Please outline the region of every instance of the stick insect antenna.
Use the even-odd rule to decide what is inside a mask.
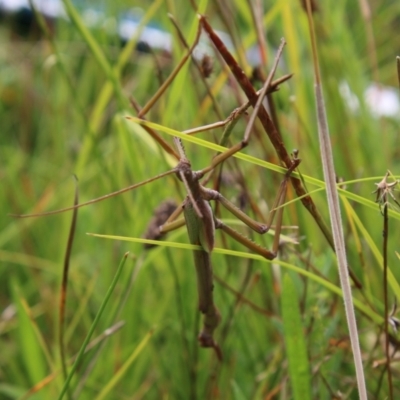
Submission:
[[[9,214],[9,216],[19,218],[26,218],[44,216],[54,215],[60,213],[73,210],[92,204],[99,202],[118,195],[129,191],[146,184],[154,181],[171,174],[177,172],[177,168],[167,171],[147,180],[131,185],[127,187],[108,194],[77,205],[56,210],[42,213],[26,214],[22,215],[14,214]]]

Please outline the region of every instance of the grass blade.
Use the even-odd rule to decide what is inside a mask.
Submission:
[[[58,400],[61,400],[68,389],[72,378],[75,372],[83,357],[85,350],[96,327],[102,315],[121,274],[122,270],[127,258],[128,254],[127,252],[121,261],[113,280],[105,296],[97,314],[83,343],[76,359],[70,371],[58,398]]]
[[[305,339],[303,334],[304,330],[302,324],[301,317],[296,290],[293,282],[289,275],[285,274],[283,281],[283,285],[281,299],[282,313],[286,350],[289,366],[289,375],[292,386],[293,398],[297,400],[306,400],[311,399],[310,382],[311,384],[310,373],[310,367],[307,352]]]
[[[152,336],[152,332],[149,332],[142,340],[138,345],[130,356],[127,360],[104,388],[100,393],[96,400],[103,400],[107,395],[123,377],[126,373],[128,369],[138,356],[145,347]]]
[[[68,277],[72,250],[76,227],[78,210],[74,208],[73,212],[64,259],[63,269],[63,273],[60,291],[59,308],[59,345],[60,357],[64,381],[67,377],[67,365],[64,335],[65,314],[66,306],[68,283]],[[79,200],[77,180],[75,176],[75,180],[76,188],[75,186],[74,207],[78,204]],[[68,393],[68,398],[72,399],[71,393]]]
[[[221,254],[248,259],[257,260],[269,264],[276,264],[314,281],[318,283],[339,296],[343,296],[341,289],[324,278],[311,272],[295,266],[295,265],[276,259],[272,261],[265,258],[260,255],[221,248],[214,248],[212,253]],[[88,235],[101,238],[115,240],[125,241],[144,244],[147,244],[191,251],[196,250],[201,250],[201,246],[178,242],[160,241],[140,238],[136,238],[88,233]],[[355,306],[377,324],[383,324],[383,317],[368,306],[363,302],[357,299],[353,299]]]
[[[315,93],[317,112],[318,130],[321,156],[326,187],[330,219],[333,235],[334,247],[337,257],[339,275],[342,289],[348,327],[349,331],[355,366],[360,399],[367,400],[367,394],[357,327],[347,264],[346,250],[345,246],[343,228],[341,220],[338,191],[336,185],[336,177],[333,159],[333,154],[331,144],[322,87],[317,52],[315,33],[312,16],[310,0],[307,0],[307,13],[309,21],[309,27],[311,38],[315,79]]]
[[[13,302],[16,306],[18,318],[18,326],[19,346],[21,347],[23,356],[23,361],[25,368],[25,372],[28,376],[28,381],[33,384],[41,380],[46,374],[46,368],[41,347],[36,335],[34,326],[27,312],[27,308],[25,307],[22,292],[19,283],[15,277],[10,283],[13,298]]]

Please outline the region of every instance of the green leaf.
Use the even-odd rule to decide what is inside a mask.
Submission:
[[[309,360],[308,360],[305,337],[304,338],[303,329],[296,291],[293,282],[288,274],[285,274],[283,282],[282,298],[281,302],[284,331],[284,335],[289,368],[289,373],[293,394],[293,398],[299,400],[311,399],[310,383],[311,385]]]
[[[28,376],[30,384],[35,384],[46,376],[46,370],[42,352],[39,341],[37,339],[31,318],[27,313],[23,305],[24,299],[22,295],[21,287],[16,277],[14,277],[10,282],[13,300],[17,310],[18,322],[17,332],[19,339],[19,345],[22,351],[21,352],[25,369]]]
[[[235,400],[244,400],[247,398],[244,394],[242,390],[238,384],[235,380],[232,380],[231,383],[233,391],[233,396]]]

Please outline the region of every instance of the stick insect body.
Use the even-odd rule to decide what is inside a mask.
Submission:
[[[184,216],[186,223],[189,239],[192,244],[200,245],[203,249],[194,252],[194,262],[196,270],[200,312],[204,315],[203,327],[198,337],[201,346],[214,348],[218,357],[222,360],[222,353],[212,334],[219,324],[221,318],[218,310],[214,303],[213,294],[213,275],[210,255],[214,247],[214,237],[215,229],[220,229],[250,249],[271,260],[277,256],[282,219],[283,208],[279,207],[284,203],[287,186],[287,180],[300,161],[294,158],[292,166],[287,172],[280,188],[267,224],[261,224],[249,217],[219,193],[218,191],[206,188],[200,184],[200,180],[206,173],[210,171],[211,167],[198,171],[192,171],[190,162],[186,157],[181,140],[175,137],[174,140],[181,157],[175,170],[178,177],[185,185],[187,190],[187,196],[182,205]],[[278,216],[272,252],[248,239],[215,217],[210,205],[211,200],[219,201],[224,207],[251,228],[261,234],[266,233],[272,224],[276,212]],[[232,153],[232,147],[215,158],[212,167],[214,168],[239,149],[235,149]],[[159,229],[163,234],[175,228],[181,224],[171,222],[175,215]]]

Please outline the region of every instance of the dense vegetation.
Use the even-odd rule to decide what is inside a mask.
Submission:
[[[72,251],[66,251],[72,212],[20,220],[6,214],[38,213],[70,206],[74,200],[76,174],[81,203],[144,180],[174,167],[177,161],[163,150],[141,126],[124,117],[138,115],[131,102],[144,106],[187,52],[166,13],[172,14],[188,43],[193,43],[199,20],[190,2],[160,1],[147,2],[144,25],[156,21],[158,29],[172,34],[172,51],[135,51],[135,38],[123,47],[115,31],[116,17],[130,2],[114,2],[106,20],[89,29],[82,23],[82,9],[71,15],[70,21],[59,20],[48,33],[40,19],[34,29],[23,34],[11,30],[12,24],[1,24],[0,101],[0,167],[2,212],[0,216],[0,294],[1,318],[0,399],[18,399],[39,382],[45,386],[28,398],[57,399],[64,384],[59,347],[59,296],[65,258],[70,262],[65,320],[63,330],[68,370],[83,343],[125,253],[130,253],[92,336],[93,343],[71,379],[69,397],[84,399],[205,399],[290,399],[304,392],[314,399],[358,399],[353,361],[334,252],[326,236],[289,185],[283,223],[299,229],[284,229],[278,258],[272,262],[250,254],[246,248],[217,231],[212,261],[215,275],[214,296],[223,319],[215,334],[224,355],[221,363],[212,350],[199,348],[197,338],[202,318],[197,309],[196,279],[191,251],[177,247],[177,243],[188,243],[186,228],[180,227],[165,239],[176,244],[145,249],[142,244],[87,236],[86,232],[142,238],[155,209],[166,199],[182,202],[186,188],[172,175],[122,195],[79,209]],[[372,192],[388,170],[399,177],[399,115],[388,116],[376,113],[383,99],[375,96],[368,104],[364,95],[373,82],[398,89],[397,61],[400,2],[370,0],[370,19],[366,13],[367,1],[325,0],[313,14],[325,100],[338,181],[349,268],[353,276],[353,292],[369,399],[383,399],[390,395],[385,356],[382,230],[384,218]],[[258,90],[272,65],[282,36],[287,42],[275,78],[294,73],[269,100],[287,152],[299,149],[301,177],[329,231],[329,219],[318,140],[310,34],[303,2],[297,0],[264,2],[262,21],[266,42],[258,73],[247,49],[257,52],[256,11],[251,13],[250,2],[204,1],[198,7],[214,28],[231,35],[233,55]],[[194,62],[189,60],[145,118],[160,125],[159,134],[173,146],[166,128],[181,131],[223,120],[236,108],[248,100],[204,34],[208,54],[215,62],[207,82],[214,98],[212,102]],[[253,218],[266,220],[283,177],[279,160],[261,124],[256,122],[248,147],[242,151],[259,159],[259,163],[231,158],[224,163],[220,183],[215,176],[208,182]],[[389,312],[400,297],[398,222],[400,214],[394,200],[389,195],[388,276]],[[197,143],[184,143],[194,170],[208,166],[216,152]],[[267,248],[272,248],[272,235],[256,236],[218,207],[218,217]],[[242,140],[252,107],[233,129],[230,145]],[[223,127],[195,135],[212,143],[220,143]],[[391,363],[394,399],[400,396],[398,363]],[[390,326],[391,352],[399,345],[396,333]],[[297,345],[299,365],[293,367],[290,353]],[[100,335],[113,326],[109,335]]]

